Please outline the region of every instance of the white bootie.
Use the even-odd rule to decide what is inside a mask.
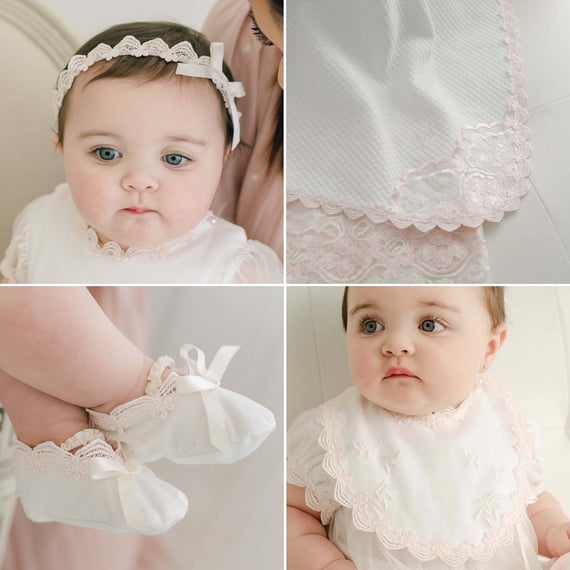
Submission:
[[[23,508],[28,518],[36,522],[47,522],[52,521],[116,532],[136,532],[144,534],[157,534],[165,532],[184,517],[189,506],[184,493],[155,476],[149,468],[125,460],[119,444],[116,451],[105,439],[99,430],[90,429],[79,432],[60,446],[52,442],[44,442],[32,448],[21,442],[17,441],[14,459],[15,479]],[[81,446],[74,454],[69,451]]]
[[[275,428],[275,421],[272,413],[260,404],[229,390],[220,387],[220,380],[238,346],[221,346],[207,370],[203,352],[193,345],[185,344],[179,352],[189,368],[182,372],[174,371],[175,363],[170,357],[164,356],[156,361],[150,371],[145,395],[117,407],[108,414],[88,410],[93,426],[103,431],[107,437],[122,441],[126,456],[142,462],[149,462],[165,457],[177,463],[194,464],[222,464],[235,462],[252,453]],[[173,370],[163,382],[162,376],[167,367]],[[192,350],[196,352],[197,360],[189,359],[188,354]]]

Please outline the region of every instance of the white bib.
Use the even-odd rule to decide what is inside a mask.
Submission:
[[[114,241],[99,247],[96,231],[88,227],[75,207],[68,185],[64,184],[58,186],[52,194],[42,196],[22,211],[23,218],[16,222],[17,229],[2,267],[3,273],[17,277],[20,272],[24,274],[24,282],[35,283],[70,283],[93,284],[118,283],[223,283],[231,281],[243,261],[240,252],[246,250],[247,239],[243,229],[210,213],[194,228],[187,234],[169,243],[146,250],[129,249],[125,252]],[[264,246],[254,242],[268,260],[272,261],[275,255]]]
[[[488,379],[459,408],[419,417],[397,416],[374,405],[352,388],[321,406],[318,421],[323,425],[318,444],[326,451],[322,465],[327,474],[335,480],[334,498],[341,505],[352,510],[352,523],[359,530],[374,533],[385,548],[391,550],[406,548],[416,559],[425,561],[437,558],[450,565],[457,566],[468,560],[489,561],[498,548],[511,544],[515,538],[516,527],[526,516],[526,505],[536,499],[529,477],[534,464],[532,437],[527,430],[524,415],[514,402],[509,388]]]

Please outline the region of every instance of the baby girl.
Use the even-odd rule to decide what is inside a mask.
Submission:
[[[243,229],[215,216],[209,211],[225,162],[240,142],[239,117],[235,99],[244,95],[242,83],[232,81],[231,73],[223,61],[223,43],[209,43],[203,35],[178,24],[147,22],[117,25],[95,36],[80,48],[61,73],[53,96],[58,113],[54,144],[63,156],[67,182],[29,204],[16,219],[12,239],[0,269],[10,283],[180,283],[281,282],[280,260],[268,246],[247,239]]]
[[[145,464],[163,458],[182,464],[223,464],[238,461],[256,449],[276,426],[272,413],[261,405],[220,385],[238,346],[222,346],[208,362],[203,352],[194,345],[184,345],[180,352],[185,365],[179,369],[172,358],[164,356],[154,362],[132,344],[109,320],[84,287],[2,287],[0,291],[0,382],[2,405],[10,417],[17,439],[14,460],[15,477],[21,502],[27,516],[35,522],[54,521],[109,531],[154,534],[165,532],[185,515],[188,505],[185,494],[159,477]]]
[[[537,553],[554,558],[570,552],[570,522],[553,496],[544,491],[536,429],[513,399],[509,388],[485,374],[506,337],[503,291],[501,287],[350,287],[345,290],[342,308],[350,373],[354,386],[315,409],[302,413],[291,426],[288,438],[288,557],[290,568],[384,570],[461,568],[467,570],[532,570],[542,568]],[[567,568],[561,558],[555,567]]]

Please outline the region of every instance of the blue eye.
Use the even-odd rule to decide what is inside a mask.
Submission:
[[[384,326],[375,320],[368,318],[361,322],[361,327],[363,331],[367,334],[372,334],[380,331],[384,329]]]
[[[119,157],[120,153],[114,149],[106,147],[100,147],[93,151],[97,156],[100,159],[104,161],[111,161]]]
[[[433,319],[424,319],[420,325],[420,329],[425,332],[440,332],[444,330],[444,326],[440,323]]]
[[[168,164],[174,166],[179,166],[189,161],[190,160],[186,157],[182,155],[178,154],[168,154],[163,157],[163,160]]]

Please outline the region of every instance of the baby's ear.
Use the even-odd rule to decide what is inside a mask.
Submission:
[[[58,133],[53,132],[52,135],[51,140],[52,138],[52,143],[54,144],[55,148],[61,152],[62,152],[62,146],[60,143],[59,137]]]
[[[506,323],[501,323],[493,328],[490,335],[486,353],[482,369],[481,371],[487,370],[495,358],[506,338],[508,329]]]

